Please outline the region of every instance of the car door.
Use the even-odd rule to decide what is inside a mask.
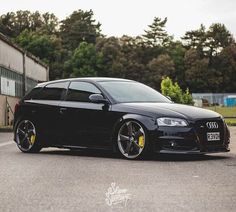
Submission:
[[[60,105],[60,109],[62,113],[64,127],[66,134],[63,145],[76,146],[85,146],[89,147],[94,146],[106,146],[108,142],[110,134],[108,125],[107,120],[109,112],[109,106],[101,103],[92,103],[89,99],[90,94],[101,94],[101,91],[93,84],[89,82],[83,81],[72,81],[69,86],[65,100]]]
[[[27,100],[26,98],[25,102],[27,103],[28,110],[31,114],[31,117],[36,121],[41,135],[46,139],[45,144],[59,144],[61,139],[63,135],[63,131],[61,131],[61,125],[62,127],[61,120],[62,122],[60,115],[59,106],[61,99],[65,93],[68,86],[69,82],[59,82],[55,83],[51,83],[45,86]]]

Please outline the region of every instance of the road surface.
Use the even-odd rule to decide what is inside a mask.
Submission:
[[[37,154],[27,154],[21,153],[13,142],[11,133],[0,133],[0,211],[22,211],[26,212],[55,211],[142,211],[210,211],[218,212],[236,211],[236,128],[230,128],[232,136],[231,141],[231,152],[204,156],[156,156],[155,158],[142,161],[131,161],[122,159],[115,156],[108,152],[80,151],[72,152],[68,150],[60,150],[53,148],[43,149],[41,153]]]

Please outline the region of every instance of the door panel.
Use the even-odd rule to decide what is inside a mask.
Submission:
[[[59,105],[60,101],[46,100],[29,100],[25,101],[26,104],[28,109],[27,110],[30,115],[32,119],[36,124],[41,135],[45,140],[44,143],[49,145],[56,144],[60,142],[60,138],[63,136],[62,131],[58,130],[60,126],[60,118],[58,113],[59,109]]]
[[[64,109],[61,115],[64,123],[64,128],[66,132],[66,136],[63,143],[64,145],[79,146],[103,146],[107,144],[109,136],[109,131],[108,126],[110,125],[106,122],[109,113],[107,109],[104,109],[104,105],[100,104],[89,103],[77,102],[62,102],[59,107]]]
[[[64,128],[66,132],[66,136],[64,140],[64,145],[78,146],[104,146],[108,145],[108,141],[110,137],[110,129],[109,116],[110,114],[109,107],[102,104],[92,103],[89,99],[89,95],[97,93],[101,94],[101,91],[94,85],[88,82],[77,81],[79,82],[71,82],[67,94],[65,101],[61,102],[60,107],[64,109],[62,116],[63,118]]]
[[[66,91],[69,84],[68,80],[67,81],[59,82],[50,83],[43,87],[37,87],[30,92],[24,99],[25,104],[28,108],[27,110],[29,114],[34,120],[37,124],[39,129],[40,134],[45,138],[43,139],[46,144],[50,145],[54,144],[55,145],[60,144],[60,141],[64,134],[62,126],[62,120],[59,112],[59,106],[60,102]]]

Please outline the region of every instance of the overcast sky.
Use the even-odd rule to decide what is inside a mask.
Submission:
[[[94,18],[102,24],[102,32],[107,35],[120,36],[124,34],[132,36],[141,35],[147,27],[147,25],[151,24],[155,16],[163,18],[168,17],[167,27],[167,31],[177,39],[184,35],[185,31],[199,28],[201,23],[208,27],[213,23],[224,23],[231,33],[236,37],[236,0],[36,0],[0,0],[0,15],[10,11],[25,10],[45,12],[50,12],[55,14],[60,20],[70,15],[73,11],[78,9],[87,10],[92,9],[94,12]]]

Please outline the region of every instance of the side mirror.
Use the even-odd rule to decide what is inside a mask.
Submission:
[[[89,97],[90,101],[93,103],[104,103],[105,104],[110,102],[106,99],[100,94],[91,94]]]

